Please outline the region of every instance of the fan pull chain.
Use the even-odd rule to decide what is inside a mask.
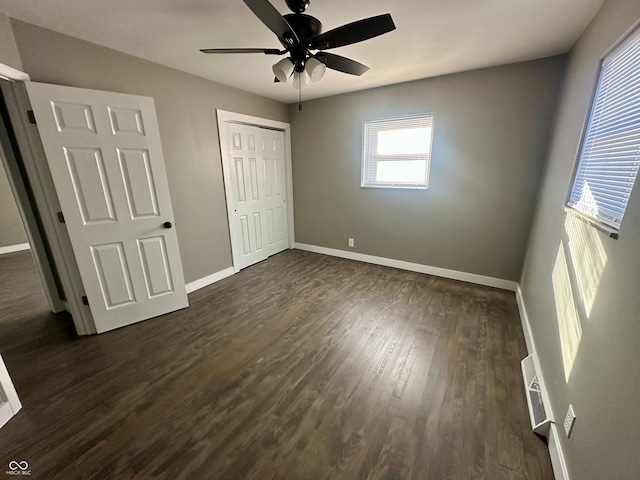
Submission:
[[[298,107],[300,113],[302,110],[302,95],[301,76],[303,74],[299,74],[298,76],[298,80],[299,86],[298,84],[299,98],[299,105]]]

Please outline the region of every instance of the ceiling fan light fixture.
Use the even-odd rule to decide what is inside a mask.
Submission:
[[[286,83],[288,79],[292,74],[294,69],[294,65],[290,58],[284,58],[272,66],[272,70],[276,78],[282,83]]]
[[[305,71],[310,78],[311,82],[316,83],[321,80],[324,76],[326,72],[326,65],[314,57],[310,57],[305,64]]]
[[[303,89],[308,87],[310,83],[310,77],[306,71],[299,72],[295,71],[293,75],[293,87],[296,89]]]

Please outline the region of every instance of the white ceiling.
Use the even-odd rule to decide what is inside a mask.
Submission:
[[[322,81],[304,90],[304,98],[311,99],[428,77],[544,57],[567,52],[604,2],[603,0],[335,0],[313,0],[306,13],[319,18],[325,31],[362,18],[390,12],[398,29],[393,32],[358,44],[330,50],[370,66],[371,70],[359,78],[330,70]],[[257,54],[229,55],[206,55],[199,52],[200,48],[246,47],[280,48],[278,40],[253,14],[242,0],[115,0],[102,1],[72,0],[0,0],[0,10],[9,16],[248,91],[288,103],[297,102],[297,93],[290,84],[274,84],[271,67],[280,57]],[[271,0],[280,13],[289,13],[284,0]]]

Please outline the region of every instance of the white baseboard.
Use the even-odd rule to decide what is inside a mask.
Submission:
[[[550,433],[548,441],[548,445],[554,476],[556,480],[570,480],[563,453],[560,444],[558,436],[558,430],[555,424],[551,423]]]
[[[234,274],[234,270],[233,266],[213,274],[190,283],[186,284],[186,289],[187,293],[191,293],[195,291],[210,285],[226,278]]]
[[[29,250],[30,248],[30,244],[28,243],[24,243],[20,244],[12,245],[1,247],[0,248],[0,255],[2,254],[6,254],[20,251]]]
[[[516,293],[516,297],[521,319],[525,340],[529,354],[533,355],[536,370],[541,388],[545,408],[549,409],[548,416],[551,420],[548,442],[548,446],[553,469],[556,480],[570,480],[563,453],[560,445],[557,426],[554,422],[554,417],[546,385],[539,362],[534,339],[521,288],[518,286]]]
[[[554,417],[544,378],[538,357],[537,351],[530,324],[521,288],[518,285],[516,292],[516,298],[519,310],[523,330],[528,353],[533,356],[536,371],[538,375],[538,379],[541,386],[541,390],[545,407],[551,411],[547,412],[547,417],[554,423]]]
[[[307,251],[343,258],[385,266],[442,277],[496,288],[513,291],[517,291],[518,286],[517,282],[474,274],[414,263],[398,260],[358,253],[312,245],[300,243],[295,243],[294,248]]]
[[[522,327],[523,330],[528,353],[533,355],[535,352],[535,345],[533,339],[532,333],[521,290],[519,285],[516,291],[516,295],[517,303],[521,319]]]

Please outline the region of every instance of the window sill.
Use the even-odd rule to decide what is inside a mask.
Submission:
[[[617,240],[619,236],[618,234],[618,230],[572,207],[565,205],[564,208],[565,212],[574,216],[601,232],[604,233],[611,238]]]
[[[360,188],[375,189],[394,189],[417,190],[426,190],[429,188],[425,186],[417,186],[409,185],[411,186],[399,185],[361,185]]]

